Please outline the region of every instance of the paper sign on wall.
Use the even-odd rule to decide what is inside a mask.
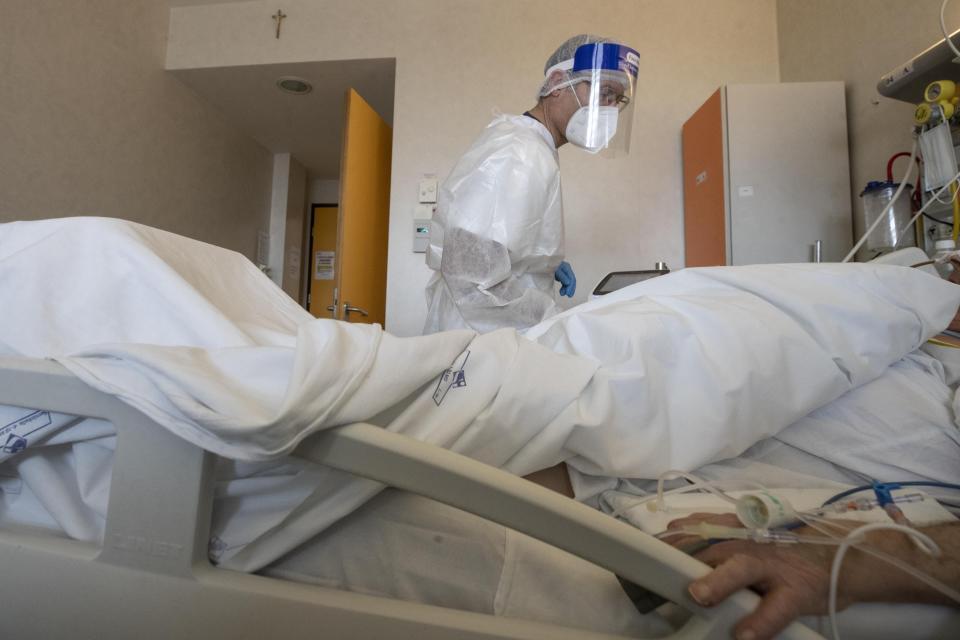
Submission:
[[[314,280],[334,280],[334,275],[335,251],[316,251],[314,265]]]

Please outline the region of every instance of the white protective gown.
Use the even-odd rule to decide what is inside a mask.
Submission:
[[[435,272],[426,288],[428,312],[424,333],[466,328],[485,333],[502,327],[527,328],[560,311],[555,302],[554,271],[563,259],[563,218],[558,156],[552,136],[542,124],[528,116],[503,115],[496,117],[459,161],[441,187],[425,262]]]

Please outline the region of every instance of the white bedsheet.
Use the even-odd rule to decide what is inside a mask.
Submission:
[[[949,386],[941,362],[919,350],[895,363],[879,377],[800,419],[774,436],[760,441],[736,457],[715,462],[699,468],[694,472],[705,479],[721,481],[730,489],[749,489],[759,485],[804,489],[823,488],[841,490],[841,485],[857,486],[873,482],[928,481],[960,484],[960,435],[954,406],[960,393]],[[597,495],[612,489],[655,491],[655,483],[573,473],[573,479],[580,499],[597,506]]]
[[[400,340],[375,327],[312,319],[240,255],[143,226],[110,219],[72,219],[0,225],[0,299],[14,302],[15,312],[0,316],[0,353],[54,357],[95,388],[118,395],[182,437],[238,461],[222,464],[219,499],[232,503],[219,511],[212,552],[224,565],[249,570],[261,567],[320,532],[381,490],[381,485],[301,462],[269,459],[285,453],[313,431],[357,420],[378,420],[386,427],[522,474],[565,461],[580,471],[615,476],[653,476],[670,467],[691,468],[736,454],[879,374],[948,323],[960,300],[960,287],[902,267],[859,265],[795,265],[687,270],[631,287],[558,316],[520,336],[509,330],[478,336],[466,331]],[[20,474],[50,475],[62,491],[41,500],[55,520],[73,519],[68,529],[96,536],[96,518],[73,518],[77,497],[98,496],[103,483],[86,486],[75,477],[80,454],[64,449],[58,463],[28,447],[6,465]],[[110,441],[90,441],[84,458],[107,464]]]
[[[647,638],[661,630],[663,621],[655,616],[639,616],[612,574],[568,554],[484,520],[425,499],[390,490],[267,568],[269,575],[391,597]],[[954,392],[947,385],[938,361],[918,352],[903,358],[878,378],[791,425],[778,436],[760,442],[739,457],[714,463],[694,471],[697,475],[723,483],[724,488],[787,487],[818,494],[819,500],[870,480],[935,480],[960,483],[960,438],[951,405]],[[949,638],[959,618],[946,607],[856,606],[840,615],[844,638]],[[659,530],[670,520],[714,505],[709,494],[684,494],[691,504],[675,498],[652,530]],[[828,447],[829,440],[845,442],[850,449]],[[721,501],[719,512],[729,511],[730,505]],[[922,522],[919,511],[910,518]],[[816,629],[816,619],[807,620]]]

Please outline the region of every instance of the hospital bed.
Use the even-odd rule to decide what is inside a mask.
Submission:
[[[215,456],[184,441],[114,397],[92,389],[51,360],[0,357],[0,403],[107,420],[115,426],[118,438],[103,547],[24,527],[0,529],[0,638],[160,638],[183,637],[226,638],[278,637],[301,638],[598,638],[611,636],[555,626],[364,595],[220,569],[209,564],[207,548],[213,496],[212,473]],[[664,596],[692,615],[670,638],[728,638],[734,622],[755,607],[758,597],[743,591],[711,610],[698,607],[685,592],[690,580],[707,572],[707,566],[619,521],[531,483],[455,453],[360,423],[323,432],[306,440],[295,452],[297,456],[413,492],[485,517],[570,552]],[[781,637],[799,640],[821,636],[795,623]]]

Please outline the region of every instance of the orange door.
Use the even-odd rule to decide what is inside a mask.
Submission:
[[[338,232],[338,207],[327,205],[313,205],[311,215],[311,240],[309,301],[308,309],[314,316],[322,318],[334,318],[336,306],[336,274],[338,270],[336,262]]]
[[[392,129],[352,88],[347,94],[340,182],[339,238],[337,255],[336,284],[338,292],[337,318],[348,321],[385,324],[385,314]]]
[[[682,127],[685,267],[726,265],[728,260],[726,253],[726,224],[724,159],[722,90],[718,89]]]

